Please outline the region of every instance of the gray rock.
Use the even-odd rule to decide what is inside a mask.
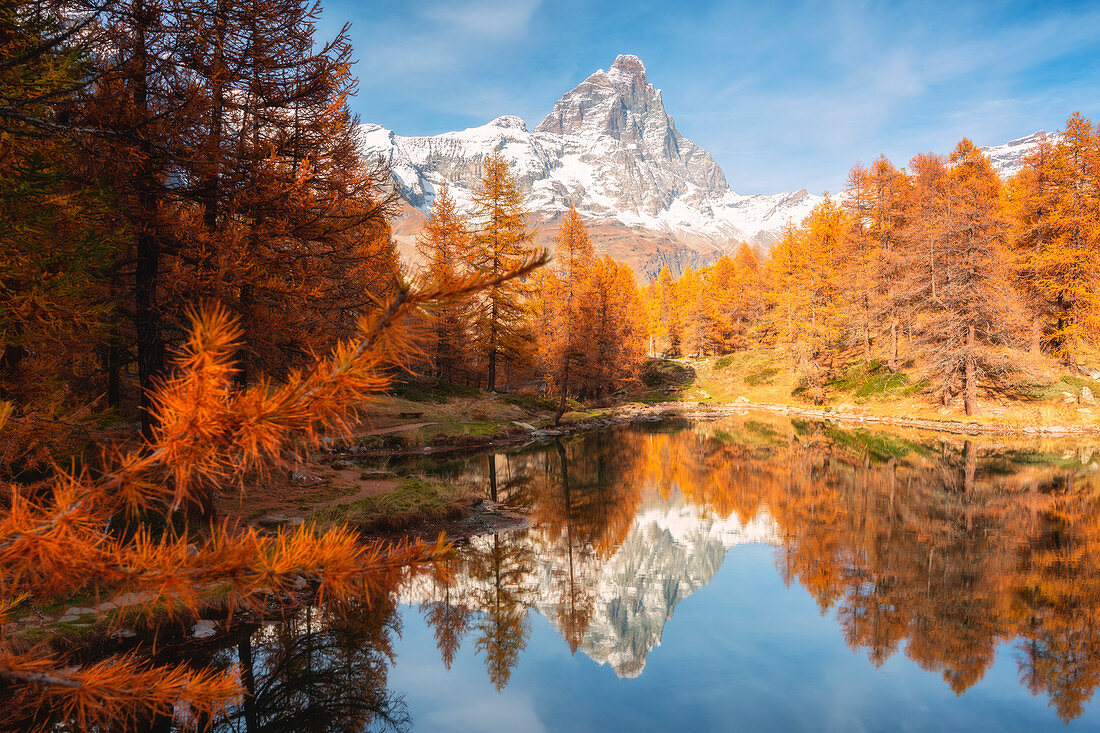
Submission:
[[[315,474],[304,471],[292,471],[290,475],[290,480],[292,484],[299,485],[312,485],[321,482],[322,478]]]
[[[95,612],[101,614],[109,611],[141,604],[151,601],[154,597],[151,592],[131,592],[120,594],[112,600],[100,604],[96,607]]]
[[[192,626],[191,633],[193,638],[199,639],[212,637],[216,634],[217,622],[210,620],[200,620]]]

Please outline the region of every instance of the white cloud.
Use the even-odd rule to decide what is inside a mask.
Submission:
[[[423,19],[449,27],[455,31],[462,31],[473,36],[506,37],[525,32],[532,16],[541,4],[541,0],[470,0],[466,2],[457,2],[451,1],[428,3],[419,7],[418,14]]]

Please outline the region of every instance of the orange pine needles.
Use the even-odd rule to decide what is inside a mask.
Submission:
[[[45,717],[70,721],[78,730],[113,729],[136,730],[154,716],[171,716],[181,704],[187,705],[189,721],[221,712],[240,698],[241,692],[235,669],[227,673],[211,669],[192,670],[184,665],[156,666],[133,655],[114,657],[82,667],[66,667],[63,659],[33,652],[19,655],[5,655],[0,675],[18,689],[14,704],[17,708],[38,711]]]

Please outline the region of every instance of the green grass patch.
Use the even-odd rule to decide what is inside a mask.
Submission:
[[[779,368],[769,367],[764,368],[747,374],[744,378],[744,382],[750,386],[755,386],[768,385],[772,383],[774,379],[780,372]]]
[[[1090,379],[1074,375],[1062,375],[1057,381],[1049,383],[1031,385],[1027,391],[1031,398],[1041,400],[1057,400],[1063,397],[1063,392],[1071,393],[1075,396],[1079,395],[1081,388],[1087,387],[1096,394],[1098,390],[1097,383]]]
[[[452,422],[441,423],[426,430],[436,435],[461,436],[476,436],[481,437],[496,434],[502,427],[499,423],[487,421],[471,421],[467,422]]]
[[[528,412],[552,411],[556,409],[558,405],[558,399],[546,393],[530,392],[520,392],[506,395],[501,399],[508,404],[514,405]]]
[[[850,365],[838,375],[828,381],[827,386],[834,391],[850,394],[854,401],[861,402],[911,396],[923,390],[926,385],[923,381],[912,383],[903,372],[892,372],[879,360],[857,362]]]
[[[724,444],[740,446],[751,449],[757,455],[763,455],[771,452],[779,445],[786,443],[786,437],[775,427],[766,423],[750,419],[738,424],[732,424],[720,429],[715,430],[709,435],[714,439]]]
[[[640,377],[644,385],[648,387],[655,387],[673,385],[681,385],[691,382],[695,376],[695,371],[689,367],[671,360],[657,359],[649,359],[642,368]]]
[[[746,420],[744,426],[746,430],[766,438],[772,439],[776,439],[780,437],[780,432],[771,425],[755,420]]]
[[[349,524],[370,530],[400,529],[419,522],[460,516],[473,502],[469,493],[441,482],[423,478],[407,478],[393,491],[321,509],[309,519],[312,524],[321,527]]]
[[[998,457],[1011,466],[1004,469],[1003,473],[1010,474],[1014,473],[1022,466],[1050,466],[1062,470],[1075,471],[1084,467],[1076,452],[1071,456],[1045,451],[1008,450],[1002,452]]]
[[[721,356],[715,359],[712,367],[716,370],[732,370],[737,371],[758,370],[770,367],[775,367],[780,365],[779,357],[773,349],[755,348]]]

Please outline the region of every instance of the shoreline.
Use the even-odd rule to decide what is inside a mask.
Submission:
[[[767,403],[721,403],[721,407],[705,402],[662,403],[675,406],[682,410],[691,407],[696,413],[679,412],[678,416],[690,419],[705,419],[707,415],[724,416],[749,411],[760,411],[809,417],[843,423],[866,423],[911,428],[932,432],[956,434],[972,434],[1042,436],[1060,437],[1078,435],[1100,435],[1100,425],[1036,425],[1032,424],[1010,425],[991,424],[974,421],[942,420],[927,418],[908,418],[882,415],[842,412],[827,408],[809,407]]]
[[[809,418],[851,425],[878,425],[957,435],[996,435],[1034,437],[1100,436],[1100,421],[1097,425],[999,424],[976,421],[947,420],[840,411],[832,408],[803,406],[779,403],[668,401],[648,405],[633,403],[607,408],[599,415],[572,420],[557,427],[519,427],[505,434],[490,435],[481,440],[471,440],[458,444],[442,442],[407,448],[363,450],[356,446],[332,449],[330,454],[352,457],[404,457],[472,452],[540,442],[549,439],[639,422],[653,422],[678,418],[690,420],[711,421],[748,412],[763,412]]]

